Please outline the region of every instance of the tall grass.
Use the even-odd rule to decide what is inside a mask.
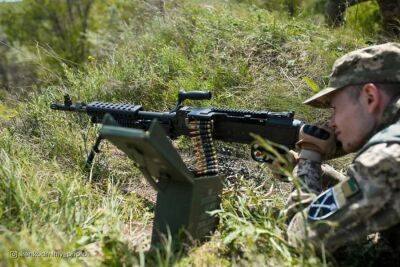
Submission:
[[[129,102],[143,105],[146,110],[167,110],[175,104],[177,90],[211,90],[214,96],[212,100],[199,103],[187,102],[192,105],[210,105],[252,109],[295,110],[298,118],[309,121],[318,119],[326,114],[302,106],[301,102],[312,93],[304,81],[305,76],[322,87],[326,85],[330,66],[337,57],[366,43],[365,35],[348,28],[332,30],[308,17],[289,18],[286,13],[261,9],[252,5],[221,1],[206,4],[198,1],[170,1],[155,13],[148,16],[143,13],[112,26],[112,32],[90,33],[99,41],[98,51],[92,51],[91,60],[80,70],[63,67],[63,79],[57,84],[36,90],[24,98],[5,100],[0,109],[0,243],[1,262],[7,265],[119,265],[206,265],[225,266],[233,264],[244,265],[320,265],[320,260],[312,253],[306,254],[289,246],[284,239],[285,225],[277,211],[283,207],[287,190],[278,190],[286,187],[277,181],[274,190],[261,186],[260,181],[249,181],[244,177],[239,177],[236,186],[225,188],[221,209],[214,215],[219,217],[220,225],[217,232],[203,245],[180,245],[177,251],[168,243],[157,253],[138,252],[149,244],[149,231],[154,203],[128,189],[140,183],[141,176],[134,164],[107,142],[100,149],[104,152],[98,156],[91,174],[84,167],[85,156],[94,139],[97,128],[89,126],[89,120],[83,116],[53,112],[49,108],[51,102],[62,100],[63,94],[69,93],[74,100],[87,101],[95,100]],[[10,251],[84,251],[88,257],[61,258],[47,257],[11,257]]]

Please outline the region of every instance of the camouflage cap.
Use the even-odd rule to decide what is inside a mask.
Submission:
[[[330,78],[328,87],[322,90],[315,95],[305,101],[304,103],[315,107],[328,108],[330,98],[333,92],[350,85],[360,85],[368,83],[400,83],[400,43],[387,43],[385,44],[372,46],[351,52],[338,59],[334,64]]]

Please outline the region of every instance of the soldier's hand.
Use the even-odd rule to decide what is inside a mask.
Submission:
[[[322,159],[326,159],[331,158],[335,155],[337,146],[336,145],[336,140],[334,135],[333,130],[326,126],[317,126],[306,124],[301,127],[299,135],[299,141],[295,144],[300,150],[299,158],[307,159],[315,161],[321,161]]]

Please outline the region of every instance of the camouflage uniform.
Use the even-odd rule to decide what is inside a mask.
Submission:
[[[301,239],[306,239],[319,246],[323,244],[327,250],[333,251],[349,241],[364,237],[368,234],[387,229],[400,223],[400,98],[392,100],[383,114],[380,125],[375,131],[369,134],[369,139],[356,156],[349,168],[346,176],[330,171],[331,176],[337,177],[338,184],[324,192],[337,192],[335,198],[342,201],[338,210],[324,219],[316,221],[310,219],[310,204],[323,190],[322,177],[327,167],[318,162],[305,159],[300,159],[292,174],[301,181],[301,188],[290,195],[286,211],[290,220],[288,231],[288,237],[290,242],[295,245],[302,245]],[[348,54],[336,61],[331,75],[330,86],[305,102],[316,107],[326,107],[331,93],[344,87],[343,84],[363,84],[361,80],[379,83],[390,82],[400,82],[400,45],[391,43],[359,50]],[[352,73],[352,77],[346,77],[346,73]],[[355,184],[355,188],[349,188]],[[303,211],[298,211],[305,207]]]

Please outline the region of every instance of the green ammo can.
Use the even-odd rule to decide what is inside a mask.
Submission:
[[[138,163],[139,168],[147,180],[157,192],[157,199],[153,227],[151,245],[156,247],[161,241],[163,236],[166,237],[170,233],[173,239],[182,231],[186,232],[191,239],[202,240],[216,228],[217,218],[210,216],[208,212],[219,208],[223,177],[219,175],[196,177],[189,170],[157,121],[153,121],[148,131],[122,127],[117,126],[111,116],[106,116],[103,126],[100,132],[101,137],[108,140],[127,154],[129,158]]]

